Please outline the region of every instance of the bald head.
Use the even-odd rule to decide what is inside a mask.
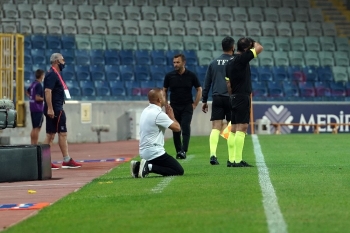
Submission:
[[[148,99],[151,104],[155,104],[160,106],[162,107],[164,105],[165,99],[163,95],[163,90],[160,88],[154,88],[150,90],[148,94]]]

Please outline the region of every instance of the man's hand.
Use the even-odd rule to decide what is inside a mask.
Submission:
[[[196,106],[193,102],[192,105],[194,111],[195,109],[197,105]]]
[[[50,118],[54,118],[54,113],[53,109],[48,109],[47,114]]]
[[[208,111],[208,104],[207,103],[203,103],[202,106],[202,112],[207,113]]]
[[[172,108],[168,103],[165,107],[165,111],[167,115],[168,115],[170,119],[175,120],[174,113]]]

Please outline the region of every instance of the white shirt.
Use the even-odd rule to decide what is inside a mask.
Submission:
[[[160,107],[154,104],[149,104],[149,106],[144,109],[141,114],[140,119],[140,134],[139,149],[140,157],[148,161],[158,157],[165,153],[164,144],[164,135],[165,131],[173,122],[166,113],[162,111]]]

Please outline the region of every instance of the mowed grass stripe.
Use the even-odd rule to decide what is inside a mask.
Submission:
[[[259,179],[259,183],[262,190],[263,200],[262,200],[267,220],[269,232],[272,233],[287,233],[287,226],[285,222],[278,203],[274,188],[271,182],[269,174],[268,167],[266,166],[264,156],[262,152],[258,137],[257,135],[252,135],[253,147],[254,145],[254,151],[257,163],[259,163],[258,167]]]

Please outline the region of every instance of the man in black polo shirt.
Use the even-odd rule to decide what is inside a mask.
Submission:
[[[65,67],[65,62],[63,56],[59,53],[53,53],[50,58],[51,66],[50,70],[46,74],[44,81],[44,104],[44,112],[46,119],[46,138],[44,143],[52,145],[56,132],[59,136],[58,141],[61,152],[62,152],[63,158],[62,168],[77,168],[81,167],[81,164],[77,163],[69,156],[68,151],[67,139],[66,116],[64,110],[63,111],[64,98],[71,98],[67,87],[60,73]],[[59,168],[52,164],[54,170]]]
[[[231,119],[231,112],[230,101],[226,83],[225,80],[226,73],[225,66],[229,60],[233,59],[234,47],[234,38],[227,36],[222,40],[222,44],[223,54],[217,58],[212,61],[209,65],[206,73],[205,82],[202,95],[202,110],[204,113],[208,112],[208,106],[207,102],[210,88],[212,87],[212,110],[211,117],[210,121],[212,121],[212,128],[209,139],[210,157],[210,164],[215,165],[219,165],[216,154],[217,146],[219,141],[220,133],[227,126],[226,122],[229,122]],[[224,124],[223,119],[227,119]]]
[[[176,158],[179,159],[186,159],[186,154],[188,150],[191,132],[191,128],[190,126],[194,109],[195,109],[199,102],[202,94],[202,89],[196,74],[189,70],[185,69],[185,57],[182,53],[174,56],[173,61],[174,68],[175,70],[166,74],[164,81],[163,89],[168,101],[168,88],[170,91],[170,104],[174,112],[175,118],[180,124],[181,128],[181,132],[173,132],[173,139],[175,147],[177,153]],[[198,90],[194,101],[193,102],[192,90],[194,86]],[[182,135],[182,143],[181,140],[181,133]]]
[[[232,115],[231,120],[231,132],[228,138],[229,159],[227,162],[227,167],[250,167],[252,166],[242,160],[242,155],[245,136],[247,131],[250,118],[250,111],[251,105],[250,96],[252,91],[250,67],[249,62],[263,51],[263,47],[257,42],[250,38],[242,38],[238,40],[237,45],[238,54],[234,56],[235,57],[226,64],[226,77],[228,90],[231,95],[231,110]]]

